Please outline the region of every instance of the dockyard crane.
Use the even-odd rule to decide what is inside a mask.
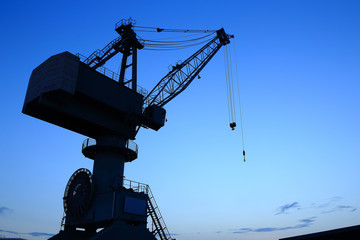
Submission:
[[[138,147],[133,141],[140,127],[158,130],[164,126],[166,116],[165,105],[188,87],[189,85],[214,56],[222,46],[229,44],[233,36],[226,34],[223,28],[215,31],[192,31],[209,33],[206,44],[184,61],[176,64],[155,86],[151,91],[147,92],[137,84],[137,50],[159,47],[158,43],[144,40],[138,37],[134,30],[135,26],[133,20],[124,20],[115,25],[115,30],[121,35],[100,50],[96,50],[88,58],[66,52],[54,55],[34,69],[30,78],[23,109],[24,113],[89,137],[82,145],[82,153],[86,157],[94,160],[93,175],[88,169],[79,169],[71,177],[66,187],[64,198],[64,206],[65,216],[64,229],[50,239],[113,239],[119,235],[124,240],[136,239],[153,240],[157,237],[163,240],[171,238],[148,186],[124,179],[124,163],[137,159]],[[118,53],[122,54],[120,75],[104,68],[104,64]],[[150,231],[146,228],[147,216],[151,216],[155,229]],[[159,32],[184,31],[172,29],[146,28]],[[165,47],[182,48],[178,42]],[[131,67],[131,77],[127,80],[125,72]],[[198,38],[202,41],[206,38]],[[127,62],[131,57],[131,63]]]

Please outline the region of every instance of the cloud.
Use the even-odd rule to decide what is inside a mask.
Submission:
[[[27,233],[23,233],[12,231],[0,229],[0,232],[13,234],[18,235],[29,235],[35,237],[43,236],[50,237],[54,236],[56,234],[45,233],[35,232]]]
[[[336,196],[334,197],[333,197],[325,202],[326,203],[317,204],[313,204],[313,206],[315,206],[317,208],[325,208],[332,207],[332,206],[336,204],[334,203],[341,201],[342,199],[342,197]]]
[[[0,229],[0,232],[8,233],[15,234],[22,234],[17,232],[12,231],[4,230]]]
[[[277,210],[277,211],[276,215],[283,214],[287,214],[287,211],[291,209],[295,208],[299,210],[300,208],[300,206],[298,202],[292,202],[294,203],[284,205],[279,207]]]
[[[357,208],[353,206],[347,205],[340,205],[339,203],[342,199],[342,197],[338,197],[338,196],[330,199],[324,203],[320,204],[313,204],[314,207],[320,209],[322,209],[321,213],[325,214],[327,213],[331,213],[339,211],[344,211],[353,212],[357,210]]]
[[[293,209],[299,210],[314,209],[318,209],[319,213],[323,214],[327,213],[331,213],[339,211],[342,211],[353,212],[357,210],[357,208],[353,206],[347,205],[342,205],[340,204],[343,198],[338,196],[335,196],[321,203],[313,203],[307,206],[300,206],[299,202],[295,202],[287,204],[281,206],[275,210],[275,215],[286,214],[287,214]]]
[[[357,210],[358,209],[352,206],[336,205],[338,206],[334,206],[330,209],[325,211],[320,212],[323,213],[330,213],[338,211],[344,211],[353,212]]]
[[[281,227],[275,228],[277,227],[272,227],[254,228],[240,228],[233,232],[233,234],[242,234],[250,232],[258,232],[256,233],[263,232],[267,232],[282,231],[292,229],[296,229],[308,227],[314,223],[316,218],[317,217],[310,217],[312,218],[308,218],[299,220],[300,223],[296,225],[292,226]]]
[[[37,232],[33,232],[31,233],[26,233],[29,235],[36,237],[43,236],[47,236],[51,237],[55,235],[54,234],[44,233]]]
[[[341,205],[337,206],[338,211],[339,210],[343,210],[346,209],[350,211],[351,212],[353,212],[357,210],[358,209],[352,206],[344,206]]]
[[[0,207],[0,215],[10,213],[14,211],[15,210],[5,207]]]

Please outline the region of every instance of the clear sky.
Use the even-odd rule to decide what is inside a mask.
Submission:
[[[93,162],[81,154],[83,136],[25,115],[21,111],[31,71],[50,56],[65,51],[87,55],[106,44],[117,36],[113,26],[120,19],[132,17],[138,25],[168,28],[213,29],[224,27],[227,32],[235,35],[237,62],[239,74],[247,163],[242,162],[242,145],[240,128],[232,132],[228,125],[224,63],[223,51],[218,53],[189,88],[166,106],[168,123],[160,131],[141,130],[136,141],[139,146],[139,158],[125,166],[126,178],[149,184],[171,233],[179,240],[270,240],[360,224],[360,146],[360,83],[360,2],[356,0],[300,0],[178,1],[36,1],[4,1],[0,2],[1,49],[0,68],[1,127],[0,148],[0,235],[22,237],[28,239],[45,239],[59,231],[63,210],[62,199],[66,183],[73,172],[82,166],[91,170]],[[146,51],[139,51],[138,83],[149,90],[167,73],[167,66],[189,56],[189,51],[174,52],[172,56]]]

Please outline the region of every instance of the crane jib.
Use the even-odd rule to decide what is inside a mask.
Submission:
[[[175,97],[185,89],[200,72],[216,53],[220,48],[230,42],[229,38],[234,37],[231,35],[227,35],[223,28],[216,31],[216,36],[212,39],[205,45],[195,53],[183,62],[174,66],[172,70],[164,77],[160,81],[150,92],[145,98],[144,103],[145,107],[152,105],[163,106]]]

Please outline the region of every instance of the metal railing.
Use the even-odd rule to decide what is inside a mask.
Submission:
[[[134,142],[130,140],[129,139],[126,143],[126,148],[131,150],[137,153],[135,154],[138,154],[138,145]]]
[[[140,192],[144,193],[148,195],[148,209],[150,216],[151,214],[152,221],[156,221],[158,223],[154,225],[156,225],[162,229],[156,229],[158,230],[154,236],[158,236],[161,240],[163,239],[170,240],[174,240],[176,239],[172,239],[165,222],[163,218],[159,208],[156,202],[153,194],[149,186],[149,185],[142,183],[126,179],[124,179],[123,182],[123,187],[127,189],[131,189],[135,192]]]
[[[114,81],[118,81],[119,77],[119,74],[116,73],[102,66],[100,67],[99,67],[95,70],[102,74],[114,80]],[[83,55],[79,53],[77,53],[76,56],[80,58],[80,61],[85,63],[86,65],[87,63],[85,61],[87,58]]]
[[[108,69],[103,66],[101,66],[97,68],[96,67],[96,71],[108,77],[117,82],[118,82],[120,77],[119,74],[116,73]],[[139,93],[145,97],[148,95],[148,91],[140,86],[138,84],[137,87],[137,91],[135,92]],[[85,63],[86,64],[85,60],[87,59],[85,56],[79,53],[77,53],[76,56],[80,58],[80,61]],[[125,86],[130,89],[131,89],[131,81],[129,81],[126,79],[125,79],[127,83],[123,85]]]
[[[131,140],[127,140],[126,145],[125,143],[125,148],[129,149],[137,153],[138,155],[138,146],[135,142]],[[88,147],[97,145],[96,144],[96,140],[92,138],[88,138],[84,140],[82,146],[82,150],[83,150]],[[111,143],[115,146],[118,144],[115,142]]]
[[[91,146],[95,146],[96,144],[96,140],[91,138],[88,138],[84,140],[82,144],[82,150],[84,150],[84,148]]]
[[[130,180],[126,179],[124,179],[123,182],[123,187],[127,189],[131,189],[135,192],[148,194],[149,190],[149,186],[146,184]]]
[[[133,19],[129,18],[130,19],[123,19],[116,23],[115,25],[115,29],[119,28],[121,25],[130,25],[134,26],[136,23],[137,22]]]

